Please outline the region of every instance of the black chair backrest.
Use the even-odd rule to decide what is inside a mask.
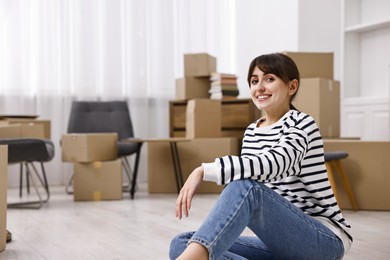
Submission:
[[[114,132],[118,133],[118,140],[134,137],[133,128],[127,103],[126,101],[73,101],[69,121],[67,132],[70,133],[101,133]]]

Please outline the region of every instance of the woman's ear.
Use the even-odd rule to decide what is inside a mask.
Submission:
[[[298,90],[299,86],[299,84],[298,80],[295,79],[291,81],[289,85],[289,95],[291,95],[291,96],[295,94]]]

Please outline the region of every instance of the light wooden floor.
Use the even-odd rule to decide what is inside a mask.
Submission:
[[[217,195],[197,195],[193,203],[191,215],[188,219],[180,221],[176,220],[174,210],[176,194],[147,194],[145,185],[141,185],[134,201],[126,193],[123,200],[117,201],[87,202],[74,202],[72,196],[65,194],[65,187],[53,187],[49,203],[39,210],[33,209],[8,209],[7,216],[7,228],[13,233],[13,241],[7,244],[6,250],[0,253],[0,259],[26,259],[30,260],[41,259],[144,259],[168,259],[168,253],[169,243],[172,237],[180,232],[196,229],[215,201]],[[367,259],[384,260],[390,259],[390,212],[358,211],[359,212],[345,211],[345,215],[352,225],[354,229],[355,242],[350,252],[344,259],[351,260]],[[14,201],[16,190],[9,190],[8,201]]]

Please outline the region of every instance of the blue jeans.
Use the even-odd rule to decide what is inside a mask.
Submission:
[[[183,233],[177,236],[171,241],[170,250],[170,259],[175,259],[182,253],[190,242],[196,242],[206,247],[209,253],[209,259],[289,259],[298,260],[342,259],[344,252],[342,241],[329,229],[313,218],[304,213],[298,208],[262,183],[251,180],[239,180],[229,183],[224,189],[210,213],[198,230],[194,232]],[[239,236],[247,226],[257,235],[255,236]]]

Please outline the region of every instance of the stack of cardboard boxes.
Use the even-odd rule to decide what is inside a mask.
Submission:
[[[64,134],[61,139],[62,157],[62,162],[73,162],[73,188],[75,201],[81,201],[118,200],[122,199],[122,169],[121,160],[117,158],[117,142],[118,138],[117,133],[88,133],[86,134]]]
[[[390,141],[365,141],[358,138],[343,138],[340,133],[340,82],[333,79],[333,53],[325,53],[286,52],[296,63],[300,71],[301,77],[301,85],[296,98],[293,103],[296,108],[312,116],[316,121],[320,129],[321,134],[324,140],[324,147],[325,151],[345,151],[350,155],[342,162],[357,202],[359,210],[390,210],[390,200],[388,200],[387,190],[390,185],[390,179],[389,175],[390,169]],[[340,205],[342,209],[351,209],[352,207],[343,186],[340,177],[336,173],[335,178],[337,191],[340,198]]]
[[[299,90],[293,103],[296,108],[312,116],[315,120],[320,129],[321,134],[323,138],[340,138],[340,82],[333,79],[333,53],[294,52],[286,52],[286,54],[294,60],[298,67],[301,79]]]
[[[200,53],[196,54],[184,54],[184,77],[182,78],[176,79],[176,99],[178,100],[198,98],[209,98],[210,80],[210,75],[217,71],[217,63],[216,58],[206,53]]]
[[[213,100],[209,98],[210,81],[210,77],[216,70],[216,58],[204,53],[197,54],[188,54],[184,55],[184,68],[185,74],[184,78],[176,80],[176,99],[185,100],[182,106],[175,106],[173,109],[183,108],[180,113],[172,114],[171,121],[176,122],[185,129],[182,136],[191,139],[189,142],[179,142],[178,145],[180,160],[184,181],[192,171],[203,162],[211,162],[216,158],[221,156],[233,154],[239,154],[239,147],[238,138],[234,137],[222,137],[222,123],[223,119],[222,112],[221,100]],[[169,145],[168,142],[152,142],[148,143],[148,191],[151,193],[172,193],[177,192],[175,184],[174,171]],[[209,183],[203,182],[199,188],[199,193],[212,193],[219,192],[224,188],[213,183]]]

